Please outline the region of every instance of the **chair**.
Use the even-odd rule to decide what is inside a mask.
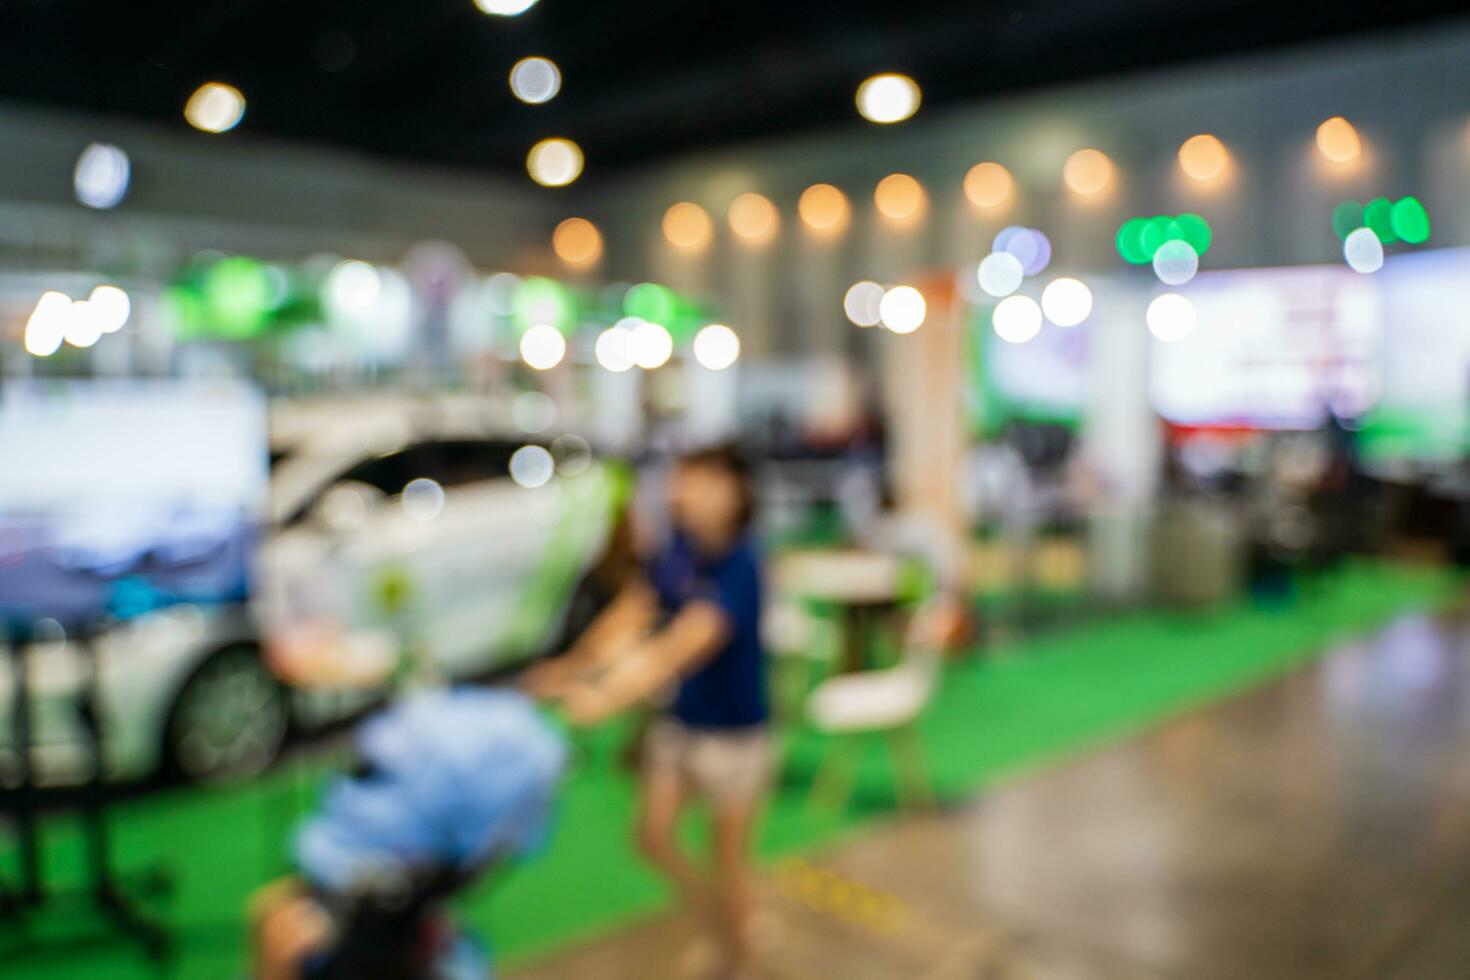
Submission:
[[[916,608],[904,633],[900,663],[893,667],[834,676],[819,683],[806,701],[806,719],[815,730],[833,739],[814,779],[808,802],[819,801],[839,810],[850,797],[856,754],[865,738],[881,737],[888,749],[896,773],[899,801],[906,806],[923,806],[933,802],[916,723],[931,700],[938,681],[946,624],[952,613],[949,600],[936,596]]]

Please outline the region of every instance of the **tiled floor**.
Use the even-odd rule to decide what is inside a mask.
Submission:
[[[1414,617],[1253,694],[1192,714],[1149,735],[997,789],[960,810],[894,821],[830,853],[782,863],[762,881],[761,976],[779,980],[803,978],[973,980],[1235,980],[1457,980],[1470,976],[1470,627]],[[520,970],[515,980],[693,977],[694,924],[676,914]]]

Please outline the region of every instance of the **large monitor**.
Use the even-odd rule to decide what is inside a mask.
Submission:
[[[72,629],[135,616],[179,602],[206,605],[244,601],[248,591],[251,554],[268,489],[266,403],[253,388],[234,382],[103,380],[7,380],[0,384],[0,620],[14,625],[52,617]]]
[[[1179,291],[1192,300],[1198,319],[1196,331],[1181,342],[1154,344],[1151,366],[1152,401],[1163,418],[1181,426],[1299,429],[1320,426],[1329,410],[1360,425],[1360,444],[1369,457],[1441,464],[1460,458],[1466,450],[1467,410],[1470,406],[1470,314],[1458,298],[1470,273],[1470,248],[1395,254],[1377,274],[1361,275],[1342,265],[1205,272]]]

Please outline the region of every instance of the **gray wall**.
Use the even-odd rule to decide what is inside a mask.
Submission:
[[[204,247],[286,260],[321,251],[395,263],[412,244],[427,239],[451,240],[483,268],[502,268],[539,260],[562,206],[554,192],[538,188],[530,182],[418,168],[331,150],[263,141],[249,136],[249,114],[240,131],[214,136],[193,132],[180,120],[177,127],[81,116],[12,105],[0,105],[0,259],[9,268],[69,268],[104,264],[167,268],[172,259]],[[131,193],[117,210],[97,213],[74,202],[71,178],[78,154],[91,141],[113,142],[130,153],[133,172]]]
[[[625,278],[654,276],[713,295],[754,352],[834,351],[872,342],[846,325],[840,306],[845,287],[862,277],[895,282],[924,269],[955,268],[982,258],[996,229],[1017,222],[1041,227],[1055,243],[1054,269],[1090,274],[1124,269],[1114,247],[1115,230],[1127,216],[1197,211],[1211,220],[1216,238],[1203,269],[1342,261],[1328,218],[1338,201],[1415,193],[1425,203],[1435,224],[1431,247],[1470,243],[1470,20],[1441,27],[1036,93],[972,107],[927,112],[895,128],[855,124],[827,134],[699,154],[627,179],[580,203],[608,234],[607,274]],[[931,199],[926,222],[906,235],[883,228],[872,207],[872,189],[882,175],[905,171],[923,181]],[[854,219],[843,239],[825,246],[806,238],[794,208],[802,188],[819,181],[834,183],[849,195]],[[730,200],[747,189],[766,193],[782,210],[780,242],[763,252],[748,252],[733,242],[723,217]],[[1204,193],[1180,175],[1175,157],[1181,141],[1200,131],[1219,135],[1234,156],[1234,179],[1219,191]],[[1110,154],[1119,170],[1116,192],[1100,205],[1081,205],[1061,186],[1061,166],[1070,152],[1090,145]],[[717,239],[706,255],[693,259],[674,254],[658,232],[663,210],[678,200],[698,201],[716,218]],[[1021,186],[1014,206],[1004,215],[978,213],[962,198],[961,181],[970,165],[988,158],[1008,166]],[[1325,174],[1314,148],[1315,127],[1335,114],[1355,123],[1367,149],[1364,165],[1345,175]]]

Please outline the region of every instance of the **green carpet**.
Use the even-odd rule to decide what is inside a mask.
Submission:
[[[1345,636],[1378,626],[1399,613],[1441,602],[1454,592],[1454,579],[1444,571],[1364,562],[1341,571],[1288,609],[1262,609],[1243,602],[1211,614],[1134,613],[1026,640],[989,657],[953,665],[922,729],[932,778],[942,796],[973,793],[1002,776],[1115,739],[1292,669]],[[167,976],[216,979],[242,975],[244,940],[241,911],[248,892],[283,869],[284,837],[295,810],[307,804],[328,763],[319,759],[294,762],[245,787],[172,790],[123,805],[115,818],[116,850],[124,869],[162,860],[176,876],[176,892],[157,907],[179,932],[181,954]],[[513,961],[604,932],[660,910],[669,894],[631,852],[632,786],[616,762],[628,729],[624,723],[579,738],[579,762],[565,787],[552,840],[546,851],[465,897],[465,918],[497,942],[503,960]],[[134,949],[104,934],[83,907],[58,906],[32,918],[26,943],[14,925],[0,923],[0,958],[6,978],[58,977],[117,980],[156,976]],[[819,738],[800,732],[787,734],[784,782],[765,819],[759,848],[765,858],[830,842],[892,809],[892,780],[882,753],[872,753],[860,767],[854,799],[845,813],[814,814],[803,805],[805,785],[823,750]],[[57,883],[75,882],[82,866],[79,834],[73,821],[58,818],[48,824],[46,865]],[[9,847],[0,867],[14,869]]]

